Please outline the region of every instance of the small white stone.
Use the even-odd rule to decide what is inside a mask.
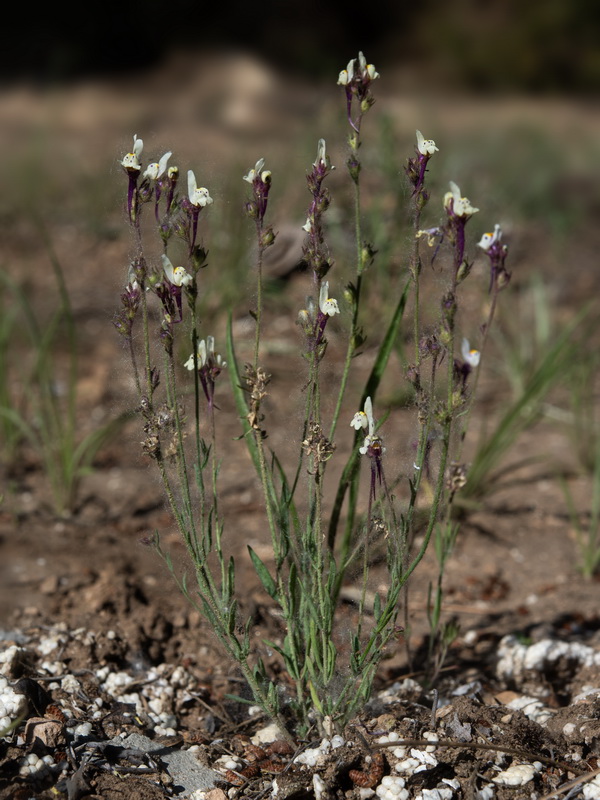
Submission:
[[[92,726],[90,722],[85,722],[75,727],[74,731],[73,731],[75,738],[81,737],[85,737],[89,736],[92,730]]]
[[[531,781],[536,773],[535,766],[528,764],[522,764],[518,765],[513,765],[493,778],[493,782],[500,785],[511,786],[518,786],[523,785]]]
[[[61,689],[69,694],[74,694],[78,692],[81,688],[81,683],[72,675],[66,675],[61,681]]]
[[[281,731],[277,724],[273,722],[256,732],[256,733],[251,739],[252,743],[256,745],[260,745],[264,743],[270,743],[281,738]]]
[[[600,776],[596,776],[596,777],[584,785],[582,789],[582,795],[585,800],[597,800],[598,797],[600,797]]]
[[[316,772],[313,776],[313,787],[316,800],[321,800],[322,795],[326,787],[324,782]]]

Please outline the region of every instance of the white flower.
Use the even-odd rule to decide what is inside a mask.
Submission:
[[[143,140],[134,135],[133,140],[133,149],[131,153],[129,153],[122,159],[121,164],[126,170],[137,171],[141,170],[141,165],[139,159],[143,150]]]
[[[468,198],[462,197],[459,187],[453,182],[451,180],[449,184],[451,191],[447,193],[444,198],[444,207],[449,210],[451,202],[454,216],[459,217],[469,217],[480,210],[472,206]]]
[[[252,184],[261,173],[263,169],[265,162],[264,158],[260,158],[256,163],[254,168],[251,168],[245,176],[243,176],[243,180],[251,184]]]
[[[199,368],[207,366],[211,367],[215,366],[220,369],[226,367],[226,363],[219,354],[215,354],[214,349],[214,336],[207,336],[206,340],[200,340],[197,349],[197,363]],[[193,353],[183,366],[189,370],[194,370],[194,358]]]
[[[470,367],[474,368],[478,366],[480,361],[481,352],[475,349],[471,349],[469,341],[465,338],[463,338],[461,352],[463,359]]]
[[[159,179],[164,173],[167,167],[168,161],[172,154],[170,150],[164,154],[159,161],[149,164],[144,173],[143,177],[155,181]]]
[[[164,253],[161,257],[164,273],[168,281],[173,285],[179,287],[189,285],[192,280],[192,276],[181,265],[175,268],[169,258]]]
[[[348,64],[346,69],[339,72],[338,85],[349,85],[352,81],[354,77],[354,67],[355,59],[351,59]]]
[[[355,414],[350,424],[355,430],[366,429],[368,426],[368,421],[366,413],[363,411],[359,411],[355,413]]]
[[[319,306],[320,310],[324,315],[331,316],[340,313],[337,301],[334,299],[328,297],[329,285],[328,281],[321,284],[319,299]]]
[[[493,233],[484,233],[478,245],[480,247],[486,252],[496,243],[502,238],[502,232],[499,224],[495,224],[495,228]]]
[[[434,152],[439,151],[439,149],[435,144],[434,140],[430,139],[425,140],[422,134],[419,130],[416,131],[417,143],[417,148],[419,152],[423,155],[433,155]]]
[[[375,429],[375,425],[372,408],[372,402],[370,396],[366,398],[363,409],[363,412],[367,420],[368,426],[369,434],[372,435]],[[363,425],[366,429],[367,426]]]
[[[201,187],[197,187],[195,175],[192,170],[188,170],[188,195],[190,203],[194,206],[199,207],[204,207],[213,203],[213,199],[210,197],[208,189]]]
[[[312,229],[311,221],[309,217],[308,216],[305,224],[302,228],[306,233],[310,233]]]

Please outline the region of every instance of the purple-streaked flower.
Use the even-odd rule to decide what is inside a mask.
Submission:
[[[133,138],[133,151],[125,155],[121,162],[122,167],[128,172],[140,173],[141,168],[140,157],[143,150],[143,140],[138,138],[136,133]]]
[[[445,194],[444,201],[444,206],[450,216],[467,219],[480,210],[472,206],[468,198],[462,196],[459,188],[454,182],[450,181],[450,191]]]
[[[322,314],[330,317],[340,313],[337,300],[329,297],[329,284],[327,281],[322,283],[319,298],[319,308]]]
[[[219,354],[215,354],[214,347],[214,337],[208,335],[206,339],[200,340],[197,347],[196,358],[196,365],[194,362],[194,354],[190,355],[189,359],[185,362],[184,367],[192,372],[197,364],[199,378],[210,409],[212,409],[214,404],[214,396],[215,382],[222,369],[228,365],[226,363]]]
[[[359,67],[360,73],[363,79],[375,80],[380,77],[373,64],[368,64],[365,57],[362,52],[359,52],[358,61],[359,59]]]
[[[478,245],[481,248],[487,253],[491,248],[501,240],[502,236],[502,232],[499,224],[496,224],[493,233],[484,233]]]
[[[215,354],[214,347],[214,336],[207,336],[206,340],[202,339],[198,344],[197,351],[197,364],[199,369],[205,367],[222,369],[228,365],[222,358],[220,354]],[[190,371],[194,369],[194,356],[192,353],[183,366]]]
[[[249,183],[252,187],[252,199],[246,203],[246,212],[250,218],[254,219],[261,230],[266,213],[269,193],[271,188],[272,176],[271,170],[264,170],[265,161],[264,158],[260,158],[256,163],[254,167],[249,170],[247,174],[243,176],[243,180]]]
[[[330,161],[327,155],[326,146],[326,142],[324,139],[320,139],[318,143],[317,157],[312,166],[317,167],[323,166],[330,170],[334,170],[336,168],[330,164]]]
[[[167,256],[163,254],[161,257],[163,268],[165,276],[171,285],[179,288],[190,284],[192,280],[192,276],[181,266],[175,267]]]
[[[491,267],[489,291],[491,292],[495,287],[499,290],[503,288],[509,283],[511,275],[506,269],[504,265],[508,252],[507,246],[502,243],[502,233],[500,225],[496,224],[493,233],[484,233],[478,245],[484,251],[489,258]]]
[[[440,149],[435,145],[434,140],[430,139],[425,139],[422,134],[418,129],[416,132],[417,142],[417,149],[420,154],[424,156],[431,156]]]
[[[155,181],[162,177],[167,168],[168,161],[172,154],[171,150],[162,155],[158,162],[154,162],[148,165],[142,177]]]
[[[192,170],[188,170],[188,197],[191,205],[198,208],[204,207],[213,203],[213,199],[210,197],[208,189],[197,186],[196,178],[194,173]]]
[[[438,245],[443,237],[443,230],[437,226],[432,228],[419,230],[416,234],[416,239],[426,238],[428,247],[432,247]]]
[[[363,446],[359,448],[359,452],[363,455],[378,458],[385,452],[381,439],[375,432],[375,421],[373,416],[371,396],[366,398],[363,410],[356,413],[349,424],[357,431],[363,429],[368,430],[368,433],[364,440]]]
[[[370,396],[365,399],[363,410],[355,414],[350,424],[355,430],[368,429],[368,433],[365,437],[363,444],[359,449],[360,454],[368,456],[370,460],[371,471],[370,482],[369,503],[368,518],[371,519],[372,502],[376,500],[377,484],[387,489],[384,475],[382,459],[385,451],[381,437],[374,432],[376,427],[372,407],[372,402]]]
[[[476,368],[479,364],[481,355],[480,351],[471,348],[469,341],[465,338],[463,338],[462,343],[461,352],[464,362],[471,368]]]

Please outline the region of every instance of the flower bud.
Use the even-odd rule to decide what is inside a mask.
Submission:
[[[473,264],[469,264],[465,259],[461,264],[458,269],[456,278],[458,283],[462,282],[469,274]]]
[[[246,201],[244,208],[245,208],[245,212],[249,218],[254,219],[258,218],[258,207],[255,201]]]
[[[347,162],[347,167],[352,180],[356,183],[358,182],[359,176],[361,170],[361,166],[360,162],[356,157],[351,155]]]
[[[271,246],[275,242],[276,235],[271,226],[262,233],[260,241],[261,246],[264,248]]]

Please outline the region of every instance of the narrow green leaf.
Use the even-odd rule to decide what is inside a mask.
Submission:
[[[227,630],[230,636],[234,636],[237,619],[237,600],[233,599],[229,608],[227,612]]]
[[[374,598],[374,606],[373,608],[374,618],[376,622],[380,620],[381,614],[381,600],[380,596],[378,592],[376,592]]]
[[[272,599],[277,600],[278,596],[277,585],[268,570],[268,569],[250,545],[247,545],[251,560],[258,576],[264,588]]]

